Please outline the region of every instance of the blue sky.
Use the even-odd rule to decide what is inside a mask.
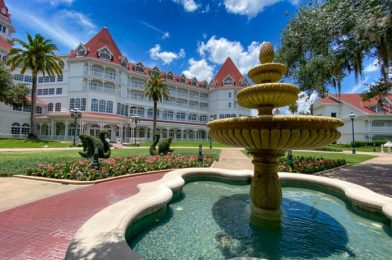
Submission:
[[[12,16],[12,20],[16,31],[14,38],[26,39],[26,31],[32,34],[39,33],[53,40],[63,54],[67,53],[81,42],[85,43],[104,26],[108,28],[123,53],[132,62],[140,61],[149,66],[157,65],[163,71],[171,70],[176,74],[184,73],[188,77],[196,76],[200,80],[210,81],[228,55],[232,58],[240,70],[244,74],[258,62],[258,52],[260,45],[263,41],[271,41],[275,46],[279,46],[280,35],[290,18],[294,16],[299,7],[306,0],[147,0],[115,0],[109,1],[95,0],[5,0]],[[366,87],[364,83],[371,83],[379,74],[377,66],[371,66],[375,58],[368,58],[365,64],[365,73],[362,81],[356,83],[351,75],[343,83],[343,93],[357,93],[363,91]]]

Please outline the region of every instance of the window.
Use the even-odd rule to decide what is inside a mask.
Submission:
[[[128,61],[126,57],[122,57],[121,60],[121,64],[126,70],[128,67]]]
[[[48,106],[48,110],[49,112],[53,112],[53,103],[49,103]]]
[[[202,122],[207,122],[207,116],[205,115],[201,116],[200,116],[199,120]]]
[[[236,114],[231,114],[231,117],[236,117]]]
[[[22,111],[22,106],[13,106],[13,110],[18,111]]]
[[[27,135],[29,132],[30,128],[29,124],[23,124],[22,127],[22,134]]]
[[[170,71],[169,71],[166,76],[167,79],[169,80],[173,80],[173,73]]]
[[[56,103],[55,106],[55,111],[60,112],[61,110],[61,103]]]
[[[91,107],[91,111],[97,112],[98,110],[98,100],[96,99],[92,99]]]
[[[197,79],[195,78],[193,78],[191,84],[192,86],[196,86],[197,84]]]
[[[42,89],[38,89],[37,91],[37,95],[42,95],[43,91]]]
[[[43,110],[42,111],[42,107],[36,107],[36,114],[42,114]]]
[[[230,101],[228,104],[228,108],[231,108],[232,104]]]
[[[185,83],[186,79],[185,75],[183,74],[182,74],[179,80],[181,83]]]
[[[139,72],[144,73],[144,67],[142,63],[140,62],[138,62],[135,66],[135,71]]]
[[[38,77],[38,83],[43,83],[43,77]]]
[[[32,80],[32,76],[26,75],[24,77],[24,81],[26,82],[30,82],[31,84]]]
[[[142,107],[139,107],[137,110],[138,115],[142,117],[144,117],[145,111],[146,110]]]
[[[23,75],[19,74],[15,74],[14,76],[14,80],[19,81],[23,81]]]
[[[193,114],[189,114],[188,116],[188,120],[192,121],[196,121],[197,119],[197,115]]]
[[[54,92],[54,88],[49,88],[48,92],[49,94],[50,95],[54,95],[55,91]]]
[[[331,112],[331,117],[332,117],[336,118],[336,114],[337,116],[336,112]]]
[[[31,112],[31,106],[23,106],[23,112]]]
[[[219,116],[220,120],[222,118],[224,118],[224,114],[220,114]]]
[[[53,76],[49,78],[50,83],[51,82],[55,82],[56,81],[56,77]]]
[[[111,101],[107,101],[107,105],[106,110],[107,113],[113,113],[113,102]]]
[[[57,95],[61,95],[62,93],[62,88],[56,88],[56,93]]]
[[[81,105],[80,100],[80,98],[76,98],[75,101],[75,106],[73,107],[80,109]]]
[[[70,100],[70,107],[69,108],[70,110],[75,108],[75,100],[76,99],[72,98]]]
[[[82,98],[81,101],[81,105],[80,109],[81,111],[85,111],[86,109],[86,98]]]
[[[79,57],[85,56],[87,52],[87,50],[83,44],[81,44],[77,47],[76,52],[76,56]]]
[[[112,58],[112,54],[109,49],[108,49],[105,47],[104,47],[99,50],[98,51],[98,57],[102,59],[109,60],[109,62]]]
[[[148,118],[152,118],[153,116],[153,109],[151,108],[150,107],[147,111],[147,116]]]
[[[43,89],[43,93],[41,94],[46,95],[48,95],[49,91],[48,93],[48,89]]]
[[[57,77],[57,82],[62,82],[63,80],[63,75],[61,75]]]
[[[230,98],[232,97],[232,93],[230,91],[228,94],[229,99]]]
[[[176,117],[177,120],[184,121],[186,117],[185,113],[177,112]]]
[[[99,100],[99,112],[106,112],[106,101],[104,100]]]
[[[11,129],[11,133],[14,135],[19,135],[20,133],[20,127],[19,123],[13,123]]]
[[[234,83],[235,83],[233,79],[228,75],[224,80],[223,83],[223,85],[234,85]]]

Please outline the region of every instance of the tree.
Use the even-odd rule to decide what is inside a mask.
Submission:
[[[315,90],[322,96],[326,95],[330,87],[336,88],[340,94],[342,79],[353,71],[357,79],[362,73],[364,56],[377,57],[380,64],[382,77],[386,80],[386,72],[390,65],[392,58],[392,14],[391,10],[392,0],[312,0],[308,6],[302,7],[294,18],[288,24],[284,31],[281,40],[282,44],[277,56],[280,61],[287,64],[289,69],[288,76],[293,78],[300,86],[302,90],[309,93]]]
[[[24,74],[27,70],[31,70],[32,78],[31,105],[30,124],[30,129],[29,138],[37,139],[36,131],[35,114],[37,91],[37,86],[38,72],[49,76],[62,75],[63,61],[53,52],[58,50],[57,46],[50,40],[45,38],[39,34],[36,34],[34,38],[27,32],[28,43],[18,39],[13,39],[13,42],[18,44],[22,47],[20,48],[13,47],[8,55],[7,64],[11,66],[11,70],[15,70],[19,65],[21,68],[19,73]]]
[[[0,102],[2,102],[8,105],[18,106],[27,105],[28,103],[26,96],[28,94],[28,90],[25,85],[20,84],[14,85],[10,71],[5,66],[1,60],[0,62]]]
[[[169,95],[169,91],[167,85],[163,82],[165,81],[163,77],[158,73],[160,72],[152,71],[150,75],[147,79],[144,86],[144,95],[150,99],[148,100],[153,100],[153,129],[152,136],[154,136],[156,131],[156,125],[157,107],[157,103],[158,101],[162,101],[164,99],[168,99]]]
[[[392,82],[390,81],[385,81],[381,78],[380,80],[373,84],[369,86],[369,87],[365,92],[361,94],[362,100],[367,101],[373,98],[377,99],[377,108],[379,111],[383,110],[385,97],[386,97],[392,94],[390,92],[392,88]]]

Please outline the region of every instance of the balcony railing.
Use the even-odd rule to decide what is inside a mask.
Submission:
[[[390,126],[372,126],[371,129],[371,131],[376,132],[387,132],[391,133],[392,131],[392,127]]]

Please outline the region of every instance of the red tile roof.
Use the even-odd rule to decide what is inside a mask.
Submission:
[[[10,12],[9,14],[8,9],[6,5],[5,4],[4,0],[0,0],[0,10],[1,14],[7,17],[8,18],[10,18]]]
[[[12,48],[12,46],[10,42],[9,42],[1,36],[0,37],[0,48],[2,48],[8,51],[8,50]]]
[[[87,57],[98,58],[98,54],[97,51],[103,47],[107,47],[112,53],[113,54],[113,58],[112,62],[116,63],[117,64],[121,64],[121,59],[123,55],[106,27],[105,27],[100,31],[84,45],[86,47],[88,52],[86,56]],[[76,57],[76,53],[74,49],[71,53],[71,57]]]
[[[320,99],[319,102],[323,104],[338,104],[339,102],[343,102],[351,105],[367,114],[371,114],[382,113],[392,114],[392,106],[388,105],[384,105],[383,110],[378,112],[376,112],[375,107],[377,104],[377,99],[373,98],[367,101],[363,101],[360,95],[361,94],[340,94],[340,100],[338,96],[329,96],[325,98]],[[391,103],[392,101],[392,95],[390,95],[386,97]]]
[[[241,82],[244,78],[230,57],[228,57],[213,80],[215,81],[216,86],[223,86],[223,81],[229,74],[231,77],[235,82],[234,86],[241,86]]]
[[[47,102],[46,104],[42,99],[38,98],[36,98],[36,105],[41,106],[47,106]],[[31,96],[27,96],[26,98],[30,103],[31,101]]]

